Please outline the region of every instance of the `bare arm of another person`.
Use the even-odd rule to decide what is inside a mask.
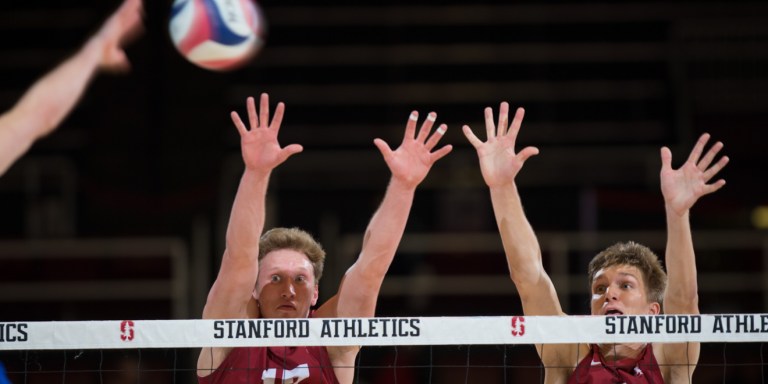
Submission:
[[[128,69],[129,63],[121,45],[141,31],[141,0],[125,0],[119,8],[105,23],[98,32],[87,41],[79,51],[36,82],[29,89],[11,109],[0,116],[0,175],[4,174],[11,165],[29,149],[35,140],[48,134],[54,130],[76,105],[92,77],[98,70],[115,71]]]

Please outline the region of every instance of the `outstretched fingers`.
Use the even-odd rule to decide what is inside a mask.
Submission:
[[[445,156],[452,151],[453,146],[449,144],[442,147],[436,151],[431,153],[430,156],[430,162],[433,164]]]
[[[430,112],[422,124],[416,139],[417,141],[422,143],[426,142],[428,136],[437,117],[437,114],[434,112]]]
[[[726,183],[727,182],[723,179],[719,179],[717,182],[710,184],[705,185],[703,195],[709,194],[715,192],[723,187]]]
[[[279,164],[283,163],[286,159],[295,154],[299,153],[303,151],[303,147],[299,144],[290,144],[282,149],[279,154]]]
[[[672,162],[672,155],[671,150],[667,147],[665,146],[661,148],[660,152],[662,164],[662,170],[671,170],[672,168],[671,164]]]
[[[517,136],[519,133],[525,114],[525,109],[519,106],[516,110],[512,123],[509,129],[509,134],[516,140]]]
[[[391,155],[393,151],[391,149],[387,143],[383,140],[379,138],[375,138],[377,139],[374,139],[374,144],[379,150],[385,159],[388,159]]]
[[[697,164],[700,158],[704,148],[709,139],[710,135],[707,133],[703,133],[700,137],[691,152],[687,161],[692,163]]]
[[[274,115],[272,119],[271,126],[275,131],[276,133],[279,132],[284,114],[285,106],[284,102],[279,102],[276,107]]]
[[[253,97],[248,97],[246,103],[250,126],[250,129],[256,129],[259,125],[258,118],[258,114],[255,105],[255,101]]]
[[[499,109],[499,115],[497,131],[497,136],[500,137],[506,135],[507,131],[508,120],[509,108],[509,104],[506,102],[501,102]]]
[[[434,132],[429,138],[425,144],[427,150],[431,151],[443,137],[447,130],[447,124],[440,124]]]
[[[403,139],[403,144],[408,140],[413,140],[415,137],[415,129],[418,119],[418,111],[412,111],[407,121],[405,133]]]
[[[267,93],[262,93],[260,99],[259,122],[259,126],[263,128],[269,127],[269,118],[270,114],[269,109],[269,97]]]
[[[531,157],[539,154],[539,150],[537,147],[529,146],[520,151],[517,155],[521,163],[524,163],[527,159]]]
[[[467,125],[465,125],[461,128],[463,133],[470,143],[475,149],[479,148],[483,143],[473,132],[471,128]]]
[[[729,160],[728,156],[724,156],[716,163],[712,166],[707,169],[703,174],[704,180],[707,181],[713,177],[728,164]],[[717,182],[722,181],[724,184],[724,180],[720,180]]]
[[[723,143],[718,141],[709,149],[703,158],[699,161],[697,165],[700,170],[705,171],[710,165],[717,155],[719,151],[723,148]]]
[[[486,128],[487,138],[489,141],[493,138],[495,137],[495,125],[493,119],[493,113],[492,108],[488,107],[486,107],[484,111]]]
[[[230,114],[231,120],[232,120],[240,135],[241,136],[242,136],[246,135],[248,131],[237,112],[233,111]]]

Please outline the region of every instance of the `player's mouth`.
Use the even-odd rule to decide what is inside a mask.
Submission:
[[[616,309],[610,309],[605,312],[606,317],[607,316],[618,316],[623,315],[623,312],[620,311]]]
[[[277,307],[278,310],[288,311],[292,311],[296,310],[296,306],[292,304],[283,304]]]

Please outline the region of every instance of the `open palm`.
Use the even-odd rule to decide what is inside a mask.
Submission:
[[[686,162],[679,169],[673,169],[671,165],[672,159],[671,151],[666,146],[661,149],[662,166],[660,176],[662,192],[666,205],[678,214],[682,214],[691,208],[700,197],[718,190],[725,185],[725,180],[721,179],[711,184],[706,184],[730,161],[726,155],[713,164],[715,158],[724,145],[720,142],[715,143],[702,158],[702,153],[709,139],[709,134],[703,134],[699,139],[690,154]]]
[[[519,152],[515,152],[516,141],[524,116],[524,108],[518,108],[512,123],[507,130],[508,113],[509,107],[507,102],[501,102],[498,125],[494,124],[493,117],[493,112],[490,107],[485,109],[485,120],[487,135],[487,141],[483,142],[473,133],[470,127],[464,125],[463,130],[466,137],[477,151],[484,180],[490,188],[512,183],[528,158],[539,153],[538,149],[534,147],[526,147]]]
[[[254,100],[251,96],[247,100],[247,105],[250,129],[246,127],[236,112],[231,112],[231,117],[241,137],[241,149],[246,168],[268,173],[292,155],[302,151],[302,147],[296,143],[282,148],[277,139],[284,112],[284,104],[279,102],[275,111],[275,115],[270,123],[269,118],[269,96],[265,93],[261,95],[259,113],[257,113]]]
[[[415,187],[422,182],[435,162],[449,153],[452,149],[452,145],[446,145],[435,151],[432,151],[446,131],[446,127],[443,123],[430,137],[430,132],[436,119],[436,114],[433,112],[428,115],[416,136],[415,129],[419,113],[415,111],[410,115],[402,142],[394,152],[385,141],[377,138],[374,143],[383,155],[384,159],[392,174],[393,179],[397,180],[410,187]]]

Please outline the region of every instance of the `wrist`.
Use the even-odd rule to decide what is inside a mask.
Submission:
[[[413,193],[417,187],[418,183],[409,182],[407,181],[393,176],[390,180],[388,187],[388,189],[395,191],[404,192],[408,192]]]
[[[690,209],[687,208],[683,209],[677,209],[667,204],[666,206],[665,204],[665,209],[666,215],[668,219],[687,219],[689,216]]]

